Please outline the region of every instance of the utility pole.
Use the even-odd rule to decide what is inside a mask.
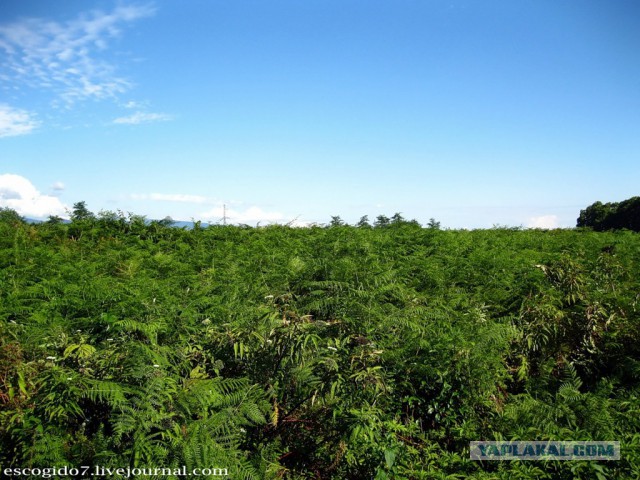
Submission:
[[[223,204],[223,216],[222,221],[223,219],[223,225],[226,226],[226,222],[227,218],[226,213],[226,204]]]

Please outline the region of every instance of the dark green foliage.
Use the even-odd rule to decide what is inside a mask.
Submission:
[[[434,219],[425,228],[396,214],[391,218],[380,215],[371,229],[366,216],[353,228],[334,217],[330,228],[196,226],[191,230],[171,227],[171,221],[147,222],[143,217],[119,212],[90,213],[80,201],[69,224],[57,220],[30,226],[12,211],[0,211],[0,465],[7,467],[82,465],[228,468],[231,478],[279,479],[584,478],[639,478],[640,453],[640,239],[634,232],[552,231],[501,229],[470,231],[442,231]],[[624,457],[618,462],[493,462],[489,465],[468,461],[469,441],[496,439],[620,440]]]
[[[590,227],[597,231],[601,231],[617,229],[628,229],[636,232],[640,232],[640,197],[636,196],[617,203],[608,203],[604,204],[598,201],[581,211],[577,223],[577,227]]]

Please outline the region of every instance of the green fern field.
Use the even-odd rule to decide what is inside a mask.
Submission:
[[[489,229],[469,231],[441,230],[435,222],[428,229],[398,217],[371,227],[367,223],[310,228],[225,226],[174,228],[166,222],[146,222],[141,217],[106,214],[76,216],[70,224],[55,220],[31,225],[9,210],[0,211],[0,468],[95,466],[106,468],[221,468],[233,479],[640,479],[640,235],[627,231]],[[471,440],[593,440],[621,442],[620,461],[523,461],[481,462],[468,459]]]

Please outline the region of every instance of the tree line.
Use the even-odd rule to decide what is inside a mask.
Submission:
[[[619,229],[626,229],[638,232],[640,231],[640,197],[636,196],[620,202],[614,202],[604,203],[597,201],[580,212],[580,216],[577,220],[577,227],[589,227],[596,231],[601,231]]]

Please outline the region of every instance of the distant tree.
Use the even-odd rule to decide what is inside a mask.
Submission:
[[[343,226],[346,224],[345,223],[341,218],[340,216],[332,216],[331,219],[331,221],[329,225],[331,227],[336,227]]]
[[[428,223],[427,224],[427,228],[439,230],[441,228],[441,224],[440,222],[435,220],[435,218],[431,217],[433,218],[430,218]]]
[[[362,216],[356,225],[357,227],[362,228],[370,228],[371,226],[370,222],[369,224],[369,219],[367,215],[363,215],[365,216]]]
[[[175,222],[171,216],[167,216],[161,220],[157,221],[159,225],[163,226],[164,227],[170,227],[174,225],[176,223]]]
[[[640,231],[640,197],[636,196],[618,203],[603,203],[598,201],[581,211],[577,223],[577,227],[589,227],[596,231],[600,231],[616,229],[627,229],[635,231]]]
[[[73,209],[71,213],[71,221],[80,221],[94,219],[95,215],[90,211],[88,209],[85,201],[76,202],[73,206]]]
[[[375,227],[385,227],[389,226],[390,222],[390,219],[386,216],[382,214],[377,216],[375,221],[374,224]]]
[[[391,218],[391,224],[398,225],[404,223],[405,221],[404,217],[402,216],[400,212],[396,212]]]
[[[397,212],[389,219],[387,224],[395,227],[406,226],[410,226],[417,227],[421,228],[421,224],[415,219],[409,220],[403,217],[400,212]],[[384,219],[380,219],[383,221],[384,223]]]

